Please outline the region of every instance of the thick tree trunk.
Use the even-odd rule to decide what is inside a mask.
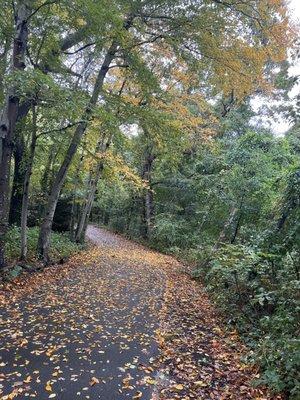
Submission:
[[[51,229],[54,215],[60,192],[64,182],[69,167],[83,135],[85,133],[87,126],[87,121],[91,116],[93,109],[97,102],[103,86],[104,80],[109,68],[109,66],[114,58],[117,50],[117,46],[116,42],[113,42],[106,55],[101,68],[99,71],[95,84],[93,92],[88,105],[82,119],[82,122],[77,127],[67,151],[66,155],[57,174],[53,183],[46,207],[46,211],[45,216],[42,222],[39,235],[37,251],[39,256],[45,263],[49,262],[49,253]]]
[[[24,140],[22,133],[16,133],[17,139],[14,148],[13,152],[14,160],[14,172],[12,188],[11,195],[9,215],[9,224],[15,224],[20,225],[21,216],[22,198],[23,185],[26,173],[24,163],[25,147]]]
[[[4,80],[5,74],[7,70],[8,64],[8,55],[11,45],[11,40],[10,35],[8,35],[2,44],[2,46],[3,50],[0,56],[0,103],[1,105],[4,100],[4,96],[5,98],[4,91]]]
[[[37,138],[36,127],[36,112],[35,107],[33,107],[32,114],[32,120],[33,124],[32,131],[32,137],[30,146],[30,150],[28,158],[27,168],[26,170],[23,188],[22,204],[21,219],[21,247],[20,260],[26,260],[27,252],[27,224],[28,214],[29,194],[30,178],[31,178],[33,162],[34,158]]]
[[[4,240],[8,224],[8,211],[11,164],[11,160],[13,145],[15,134],[15,127],[18,116],[18,112],[20,99],[15,86],[12,86],[8,91],[4,106],[0,120],[0,268],[5,267],[4,246]],[[13,70],[23,71],[25,67],[25,56],[28,38],[28,32],[27,21],[30,11],[27,5],[23,1],[17,3],[16,7],[15,26],[15,32],[13,44],[12,59]]]

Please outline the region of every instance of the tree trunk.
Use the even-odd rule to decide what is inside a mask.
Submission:
[[[84,150],[82,150],[82,154],[80,160],[76,175],[75,176],[75,183],[72,198],[72,204],[70,222],[69,228],[70,234],[70,239],[75,242],[76,232],[76,212],[77,208],[76,201],[76,195],[81,167],[82,164],[84,159]]]
[[[103,169],[103,162],[99,162],[97,166],[96,172],[94,177],[90,179],[89,189],[88,196],[80,216],[80,218],[76,234],[76,242],[82,242],[84,239],[85,233],[92,208],[97,188],[97,185],[101,176],[101,173]]]
[[[153,190],[151,188],[146,190],[144,207],[145,213],[144,213],[146,225],[147,239],[150,239],[152,232],[153,228],[154,210],[154,201]]]
[[[83,242],[89,218],[92,208],[99,180],[104,167],[102,159],[97,164],[94,173],[92,171],[89,181],[88,196],[81,213],[77,229],[76,236],[76,242]],[[97,144],[95,153],[97,154],[100,151],[103,155],[107,150],[111,143],[113,135],[111,134],[105,143],[105,133]]]
[[[241,223],[243,215],[241,210],[237,220],[234,231],[233,235],[231,239],[231,244],[234,244],[236,239],[238,235],[239,229],[241,225]]]
[[[225,223],[217,241],[214,247],[214,250],[217,250],[220,246],[222,243],[226,242],[227,233],[228,229],[233,223],[233,222],[235,219],[238,212],[238,208],[237,207],[233,207],[230,212],[230,213],[229,217]]]
[[[11,160],[15,131],[15,127],[18,116],[18,112],[20,99],[17,93],[17,87],[13,86],[8,90],[8,92],[0,120],[0,268],[5,267],[4,244],[4,240],[8,224],[8,211],[11,164]],[[21,71],[25,69],[25,56],[28,38],[28,30],[27,21],[30,11],[28,6],[23,2],[17,2],[16,8],[15,23],[15,31],[13,43],[12,60],[13,71]]]
[[[9,215],[9,224],[15,224],[20,225],[21,216],[22,198],[23,185],[25,177],[26,171],[25,173],[24,162],[25,148],[24,139],[22,134],[18,132],[16,141],[13,152],[14,160],[14,174],[11,195]],[[19,131],[19,128],[16,129]]]
[[[11,39],[9,34],[5,39],[4,44],[2,44],[3,50],[0,57],[0,103],[1,105],[4,100],[4,80],[5,74],[7,70],[8,64],[8,55],[11,45]]]
[[[142,218],[143,222],[142,233],[144,239],[149,240],[151,236],[153,227],[154,211],[154,203],[153,190],[151,186],[152,175],[152,171],[153,163],[155,159],[155,155],[151,154],[151,150],[147,149],[145,160],[142,171],[142,179],[148,183],[148,188],[147,188],[143,198],[143,213]]]
[[[30,149],[23,187],[22,207],[21,218],[21,249],[20,260],[26,260],[27,252],[27,224],[28,214],[29,194],[30,178],[31,178],[33,162],[35,153],[36,143],[37,138],[36,125],[36,111],[33,105],[32,112],[32,120],[33,124],[32,131],[32,137],[30,147]]]
[[[91,116],[93,109],[97,102],[102,89],[105,77],[117,50],[117,46],[116,42],[113,42],[105,57],[101,68],[99,71],[95,84],[93,92],[88,105],[82,119],[82,122],[77,127],[70,144],[67,150],[66,155],[57,174],[53,183],[46,207],[46,212],[40,228],[37,250],[39,256],[45,263],[49,263],[49,256],[50,238],[53,219],[58,199],[68,170],[82,137],[86,130],[88,120]]]
[[[97,164],[95,173],[93,178],[92,173],[89,182],[88,196],[81,213],[77,229],[76,236],[76,242],[84,242],[85,234],[93,204],[99,180],[104,167],[102,160]],[[113,136],[112,132],[105,142],[106,137],[105,132],[97,144],[95,154],[100,151],[103,155],[107,150],[112,142]],[[124,80],[118,95],[120,97],[124,89],[126,80]],[[119,115],[120,111],[120,108],[118,108],[116,115]]]

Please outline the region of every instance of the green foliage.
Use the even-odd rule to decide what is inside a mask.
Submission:
[[[285,138],[277,138],[264,129],[253,129],[246,120],[242,126],[236,111],[222,127],[222,135],[210,142],[198,144],[190,149],[181,144],[178,148],[176,163],[170,162],[170,152],[159,151],[156,141],[141,135],[131,140],[131,146],[123,150],[129,163],[138,170],[145,154],[144,149],[149,149],[157,155],[152,170],[151,178],[154,192],[155,217],[149,243],[159,250],[171,253],[195,266],[193,276],[203,282],[231,327],[236,327],[249,347],[249,360],[261,366],[260,378],[256,382],[270,385],[274,391],[283,391],[294,399],[299,390],[298,372],[299,368],[299,285],[299,157],[298,136],[291,133]],[[143,193],[132,192],[126,184],[122,183],[122,189],[102,183],[95,211],[103,223],[138,239],[143,225]],[[251,110],[241,107],[242,115],[252,114]]]
[[[5,130],[8,119],[12,131],[8,143],[15,155],[7,158],[1,182],[6,182],[7,191],[21,208],[24,180],[35,131],[37,139],[29,188],[28,224],[39,224],[45,214],[49,192],[60,195],[52,229],[71,229],[73,236],[86,200],[95,188],[95,200],[91,215],[94,220],[140,240],[146,229],[149,245],[185,258],[198,265],[195,275],[200,276],[224,311],[231,310],[230,322],[237,324],[243,332],[248,330],[256,348],[256,356],[265,371],[261,379],[280,391],[283,387],[293,392],[295,362],[289,355],[293,348],[295,333],[292,327],[295,316],[298,273],[299,218],[299,128],[289,133],[286,138],[276,138],[268,130],[251,126],[250,121],[255,114],[250,105],[250,94],[268,90],[278,65],[287,58],[288,48],[293,39],[286,16],[286,8],[280,0],[241,2],[162,0],[145,1],[125,0],[75,0],[71,1],[29,2],[30,17],[16,28],[14,16],[23,2],[1,2],[3,13],[0,26],[0,102]],[[79,249],[65,234],[53,232],[50,256],[56,261]],[[13,39],[20,27],[26,27],[23,46],[25,53],[24,66],[13,69]],[[6,254],[10,261],[19,258],[20,229],[12,226],[6,236]],[[28,230],[29,260],[34,258],[39,230],[35,227]],[[288,64],[284,63],[277,78],[278,89],[286,89],[294,82],[287,78]],[[123,128],[135,126],[131,135]],[[17,107],[5,106],[11,99]],[[150,207],[144,199],[154,198]],[[101,166],[96,180],[95,166]],[[6,228],[3,222],[0,244]],[[5,116],[6,110],[12,111],[9,119]],[[281,354],[279,344],[287,349]]]
[[[237,327],[252,350],[249,356],[250,360],[260,364],[262,368],[262,373],[257,383],[267,384],[277,391],[286,391],[292,396],[298,393],[300,385],[298,373],[300,366],[300,352],[299,329],[300,303],[299,292],[300,286],[298,266],[300,256],[297,252],[283,256],[260,252],[250,247],[239,245],[224,245],[220,249],[212,251],[206,260],[200,259],[194,275],[203,279],[209,292],[220,308],[227,317],[229,322]]]
[[[51,239],[51,249],[50,251],[51,257],[55,263],[70,256],[74,253],[80,250],[81,247],[73,242],[69,239],[69,235],[64,233],[52,232]],[[20,228],[14,226],[9,229],[6,236],[6,246],[7,258],[12,261],[18,259],[20,255]],[[33,227],[28,229],[28,260],[35,260],[36,249],[39,231],[37,227]]]
[[[157,216],[155,225],[153,230],[152,243],[158,248],[162,250],[166,250],[166,247],[169,251],[174,252],[175,248],[181,248],[185,246],[192,247],[193,243],[195,239],[190,231],[188,223],[185,219],[175,218],[171,215],[165,214],[161,214]]]

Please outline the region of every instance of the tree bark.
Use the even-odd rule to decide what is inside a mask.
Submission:
[[[77,126],[63,161],[53,183],[46,207],[46,212],[40,228],[37,250],[39,256],[45,263],[49,263],[49,256],[50,238],[53,219],[58,199],[68,170],[82,137],[86,131],[87,125],[87,121],[90,119],[93,109],[97,102],[103,86],[104,80],[117,50],[117,43],[114,41],[107,52],[102,65],[99,71],[89,103],[82,118],[82,122]]]
[[[227,220],[224,225],[222,230],[221,231],[218,239],[214,247],[214,250],[217,250],[220,246],[222,243],[226,242],[227,233],[228,229],[233,223],[239,210],[237,207],[233,207],[230,212],[229,218]]]
[[[152,174],[152,169],[155,158],[156,158],[154,154],[152,154],[151,150],[147,149],[146,154],[145,160],[142,171],[142,179],[146,181],[149,187],[146,190],[143,200],[143,213],[142,218],[143,222],[142,233],[144,239],[149,240],[151,236],[153,228],[154,210],[154,201],[153,190],[151,186]]]
[[[20,225],[21,216],[22,198],[23,185],[26,173],[24,163],[25,147],[23,135],[19,132],[19,128],[15,128],[18,130],[14,148],[13,152],[14,162],[14,172],[12,188],[11,193],[10,207],[9,214],[9,224],[15,224]]]
[[[101,176],[101,173],[103,169],[103,162],[99,162],[101,163],[98,163],[97,168],[95,175],[90,181],[88,196],[82,211],[81,214],[76,234],[76,242],[82,242],[84,239],[85,233],[89,218],[92,208],[97,188],[97,185]]]
[[[77,193],[78,184],[81,168],[84,158],[84,150],[82,150],[82,154],[80,160],[76,175],[75,176],[75,183],[72,198],[72,204],[70,222],[69,228],[70,234],[70,239],[75,242],[76,234],[76,213],[78,206],[77,208],[76,199],[76,191]]]
[[[241,225],[241,223],[243,215],[241,210],[237,219],[235,227],[232,238],[231,239],[230,243],[233,244],[234,244],[236,239],[238,235],[239,229]]]
[[[21,222],[21,248],[20,259],[24,261],[27,256],[27,224],[28,214],[29,194],[30,180],[32,172],[32,169],[35,152],[37,138],[37,134],[36,129],[37,129],[36,122],[37,119],[35,106],[33,106],[32,111],[32,135],[29,154],[27,167],[24,180],[22,201]]]
[[[4,80],[5,74],[7,70],[8,64],[8,55],[11,45],[11,39],[9,35],[5,38],[4,44],[3,42],[2,46],[3,50],[0,56],[0,103],[1,105],[4,100]]]
[[[4,240],[8,225],[8,211],[11,164],[11,160],[15,131],[15,127],[18,116],[18,112],[20,99],[17,93],[17,87],[12,86],[8,91],[0,120],[0,268],[5,267]],[[28,37],[28,30],[27,21],[30,11],[29,7],[23,1],[17,2],[15,20],[15,31],[13,43],[12,58],[12,63],[13,71],[21,71],[25,69],[25,55],[27,47]]]
[[[87,199],[82,210],[79,221],[76,234],[76,242],[83,242],[89,218],[92,208],[99,180],[104,167],[103,161],[101,159],[97,164],[95,169],[94,174],[92,172],[89,182],[89,187],[88,192]],[[109,147],[111,143],[113,135],[111,134],[105,143],[105,136],[104,134],[96,149],[96,154],[100,150],[101,154],[105,153]]]

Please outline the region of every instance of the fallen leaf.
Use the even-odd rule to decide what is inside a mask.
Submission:
[[[31,376],[29,376],[25,379],[24,380],[23,382],[25,383],[29,383],[31,380],[32,379]]]
[[[52,387],[50,382],[48,381],[45,387],[46,391],[52,391]]]
[[[184,388],[185,387],[181,384],[178,384],[174,386],[174,390],[175,389],[178,391],[182,391]]]
[[[95,384],[99,384],[100,382],[96,377],[92,377],[91,381],[90,382],[90,386],[94,386]]]

